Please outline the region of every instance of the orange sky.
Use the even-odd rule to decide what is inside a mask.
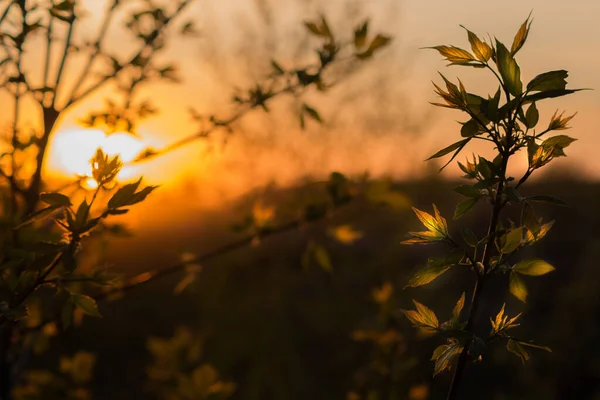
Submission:
[[[310,124],[305,132],[300,131],[296,120],[291,118],[290,101],[283,101],[268,119],[259,114],[252,115],[225,147],[218,146],[209,154],[206,143],[199,143],[147,164],[141,171],[150,181],[171,187],[181,185],[181,176],[187,189],[195,188],[203,203],[212,203],[268,183],[289,184],[306,175],[327,176],[332,169],[352,174],[368,170],[373,174],[403,178],[421,175],[429,167],[421,160],[460,137],[457,121],[464,118],[456,111],[432,107],[428,102],[435,100],[430,80],[439,81],[438,70],[454,80],[459,75],[470,91],[486,94],[495,91],[495,85],[482,71],[459,67],[446,68],[438,53],[420,47],[442,44],[452,44],[468,48],[466,35],[460,24],[483,36],[487,31],[509,45],[517,29],[532,9],[534,20],[528,42],[517,57],[525,82],[539,73],[554,69],[565,69],[570,72],[569,87],[600,88],[600,25],[596,19],[600,14],[600,1],[580,0],[575,7],[564,1],[552,0],[491,2],[468,0],[455,1],[339,0],[326,2],[287,0],[222,0],[213,3],[198,2],[182,20],[197,19],[204,36],[194,40],[177,40],[166,57],[179,61],[184,85],[159,84],[146,91],[163,113],[142,125],[141,131],[150,145],[161,146],[194,132],[187,113],[188,106],[224,117],[233,85],[245,86],[263,74],[271,56],[290,66],[302,61],[298,54],[305,36],[301,21],[324,12],[339,35],[347,35],[363,16],[371,17],[372,27],[395,37],[392,45],[361,71],[327,95],[308,98],[318,107],[326,122],[325,126]],[[557,108],[579,113],[569,134],[580,139],[567,150],[569,158],[555,161],[557,169],[578,168],[594,179],[600,178],[600,160],[595,154],[599,127],[592,120],[600,110],[600,92],[588,91],[540,104],[541,119],[548,118]],[[76,128],[75,120],[83,116],[86,110],[101,103],[98,96],[75,109],[64,121],[61,131],[66,132]],[[270,27],[265,29],[256,7],[262,3],[271,5]],[[114,29],[108,37],[115,49],[128,47],[120,31]],[[84,35],[91,35],[95,30],[93,18],[81,27]],[[89,1],[93,15],[98,15],[106,2]],[[60,168],[55,158],[51,165]],[[456,174],[456,170],[449,169],[448,175]]]

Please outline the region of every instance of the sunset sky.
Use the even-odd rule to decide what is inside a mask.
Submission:
[[[458,75],[469,90],[484,95],[495,92],[496,85],[484,71],[460,67],[447,68],[438,53],[420,47],[447,44],[470,48],[461,23],[482,37],[489,33],[510,45],[517,29],[532,9],[534,21],[528,41],[517,57],[525,83],[539,73],[556,69],[569,70],[568,88],[600,88],[600,2],[593,0],[570,2],[554,0],[492,2],[468,0],[455,1],[339,0],[325,2],[290,0],[222,0],[211,3],[197,2],[181,20],[197,19],[202,34],[200,38],[172,41],[168,57],[180,64],[184,85],[159,84],[144,92],[163,112],[143,124],[141,146],[160,147],[195,132],[187,111],[190,106],[201,112],[226,117],[233,86],[246,87],[269,71],[269,58],[273,57],[286,66],[301,65],[310,59],[315,42],[302,43],[305,36],[302,21],[324,14],[341,37],[348,37],[354,27],[366,17],[370,17],[372,29],[392,36],[394,40],[390,47],[325,96],[314,96],[307,98],[318,106],[326,122],[324,126],[310,124],[305,132],[300,131],[289,101],[275,107],[270,119],[257,114],[248,117],[237,132],[223,147],[220,140],[200,142],[145,165],[139,170],[152,182],[170,185],[184,180],[186,187],[208,188],[220,198],[240,194],[249,188],[262,186],[270,182],[286,185],[308,175],[324,177],[334,169],[350,174],[369,171],[373,174],[404,178],[418,176],[433,168],[421,161],[460,136],[457,120],[466,120],[456,111],[432,107],[428,102],[435,101],[431,81],[439,81],[438,70],[454,81]],[[600,93],[595,89],[539,104],[542,124],[558,109],[571,113],[578,112],[569,134],[579,140],[566,151],[570,158],[555,161],[555,171],[575,168],[596,179],[600,178],[600,161],[595,147],[600,144],[598,124],[594,120],[600,110]],[[76,140],[70,140],[79,132],[76,121],[89,109],[101,105],[100,95],[72,111],[63,122],[50,157],[50,167],[61,173],[75,172],[64,161],[65,151],[84,159]],[[94,24],[105,5],[104,1],[89,1],[91,21],[81,28],[84,35],[92,35],[96,28]],[[128,49],[120,31],[114,28],[107,39],[118,49]],[[446,175],[456,175],[458,170],[449,168]],[[513,165],[517,167],[525,165],[522,158]],[[269,21],[267,29],[261,15]],[[128,148],[138,148],[134,142]]]

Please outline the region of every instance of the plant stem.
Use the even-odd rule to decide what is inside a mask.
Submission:
[[[468,333],[473,333],[473,328],[477,317],[480,304],[483,297],[483,290],[490,259],[495,239],[497,226],[499,221],[500,213],[504,205],[501,201],[501,196],[504,190],[505,184],[505,177],[510,153],[504,151],[503,156],[503,162],[501,170],[503,176],[497,186],[496,195],[494,201],[494,206],[487,234],[488,239],[482,257],[483,271],[479,273],[474,288],[472,301],[467,322],[465,329]],[[458,359],[450,388],[447,396],[447,400],[454,400],[458,399],[458,391],[464,375],[464,371],[469,357],[468,350],[472,341],[468,339]]]

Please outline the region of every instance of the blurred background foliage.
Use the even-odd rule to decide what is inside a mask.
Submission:
[[[397,311],[410,307],[414,288],[402,289],[423,263],[426,250],[399,244],[416,225],[409,204],[424,208],[435,201],[443,215],[451,211],[459,196],[448,192],[456,184],[434,178],[392,184],[393,194],[411,202],[379,204],[361,195],[321,222],[272,237],[203,265],[195,280],[177,297],[172,291],[185,274],[154,282],[131,292],[126,298],[101,304],[104,319],[85,319],[80,327],[52,340],[51,350],[35,362],[41,367],[53,365],[59,355],[83,349],[97,354],[94,378],[90,388],[97,398],[155,398],[148,386],[148,377],[156,373],[156,366],[149,368],[162,346],[177,346],[176,340],[192,340],[189,331],[202,343],[202,353],[188,373],[209,362],[226,382],[235,382],[232,399],[363,399],[443,399],[451,375],[445,373],[432,380],[431,352],[440,343],[415,332]],[[469,367],[464,398],[474,398],[485,387],[490,399],[600,399],[598,352],[598,281],[592,277],[598,264],[599,237],[595,230],[600,217],[596,207],[600,185],[558,176],[555,180],[531,185],[526,191],[555,194],[571,204],[569,208],[546,208],[541,215],[558,221],[546,240],[529,249],[527,256],[542,255],[558,269],[542,279],[528,281],[530,296],[523,312],[527,318],[517,332],[552,347],[553,353],[537,353],[524,365],[500,346],[485,353],[480,364]],[[273,206],[275,222],[285,220],[297,207],[298,199],[316,199],[326,197],[326,184],[308,183],[293,189],[266,188],[244,197],[227,210],[207,214],[185,226],[162,232],[162,238],[177,236],[181,245],[190,251],[208,251],[214,243],[231,241],[240,235],[230,228],[245,214],[252,215],[257,203]],[[468,271],[455,270],[422,289],[422,302],[437,310],[450,309],[461,288],[472,279]],[[161,248],[135,236],[119,241],[138,256],[137,265],[123,265],[123,269],[160,267]],[[506,282],[490,290],[485,311],[492,315],[505,300],[509,315],[523,309],[514,298],[505,296]],[[320,244],[330,260],[331,270],[314,263],[307,266],[302,260],[311,242]],[[483,204],[465,218],[478,232],[485,230],[486,210]],[[347,232],[351,228],[355,235],[349,244]],[[162,338],[149,340],[150,355],[145,340],[147,336]],[[335,237],[340,225],[347,234]],[[118,251],[108,256],[118,261]]]
[[[431,113],[412,110],[416,94],[405,92],[402,82],[410,77],[411,54],[391,51],[374,60],[371,73],[355,70],[351,84],[336,87],[330,97],[308,100],[323,113],[325,125],[312,124],[307,135],[298,132],[298,120],[290,118],[301,104],[294,98],[275,106],[269,116],[257,115],[237,127],[236,141],[223,148],[227,160],[193,150],[198,165],[188,162],[188,178],[177,192],[168,186],[133,217],[139,228],[132,237],[116,226],[118,237],[98,242],[87,251],[127,275],[163,268],[185,254],[205,253],[246,236],[295,219],[310,205],[327,203],[333,197],[329,185],[314,176],[326,176],[334,166],[347,165],[350,174],[367,165],[374,176],[424,176],[400,181],[354,176],[353,199],[319,221],[258,240],[249,246],[132,290],[126,297],[100,303],[103,319],[75,317],[76,328],[59,335],[51,324],[36,336],[22,384],[15,391],[15,399],[184,399],[223,398],[255,400],[272,399],[424,400],[444,398],[451,374],[445,373],[432,380],[431,351],[441,343],[416,333],[398,310],[410,307],[414,289],[402,289],[417,270],[423,267],[430,249],[401,247],[407,232],[418,227],[410,206],[428,210],[433,202],[449,220],[459,196],[449,191],[459,183],[439,178],[435,165],[415,164],[417,135],[432,124]],[[538,353],[525,365],[501,348],[485,353],[481,364],[469,367],[464,399],[477,399],[483,387],[489,399],[600,399],[599,280],[594,278],[600,253],[598,197],[600,185],[580,179],[576,171],[531,184],[524,192],[553,194],[571,203],[571,208],[543,208],[542,216],[558,220],[547,238],[527,251],[526,257],[542,256],[558,270],[531,283],[525,321],[518,332],[553,348],[552,354]],[[393,2],[332,2],[323,8],[315,1],[272,2],[256,0],[256,19],[246,19],[244,9],[228,22],[237,28],[235,36],[219,25],[219,9],[213,5],[203,15],[202,61],[181,72],[208,92],[194,104],[208,112],[220,111],[231,99],[229,87],[242,86],[264,76],[265,61],[277,55],[290,65],[303,61],[302,54],[313,46],[299,21],[274,18],[292,3],[308,18],[320,11],[335,16],[331,26],[347,27],[369,13],[392,29],[401,15]],[[419,300],[433,309],[448,311],[472,278],[467,271],[451,271],[420,291]],[[168,117],[151,121],[160,130],[181,134],[171,121],[187,118],[187,110],[178,103],[184,96],[162,96],[163,86],[154,93],[179,108]],[[485,311],[494,315],[505,300],[511,315],[524,309],[505,293],[506,282],[490,290]],[[486,208],[480,205],[451,230],[468,223],[478,234],[486,230]],[[370,160],[353,164],[361,148]],[[32,327],[41,322],[32,316]],[[195,207],[203,201],[211,207]],[[279,184],[265,185],[271,178]]]

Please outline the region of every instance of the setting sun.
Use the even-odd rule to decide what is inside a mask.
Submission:
[[[107,136],[103,131],[91,129],[75,129],[58,132],[55,137],[49,155],[49,163],[52,169],[62,175],[71,177],[75,175],[84,176],[91,176],[91,169],[90,160],[98,148],[102,148],[105,153],[111,156],[119,155],[122,161],[126,164],[118,175],[118,179],[123,180],[131,179],[139,175],[139,166],[128,165],[145,147],[144,143],[137,138],[127,133],[118,133]],[[86,183],[91,187],[95,187],[95,183],[91,177]]]

